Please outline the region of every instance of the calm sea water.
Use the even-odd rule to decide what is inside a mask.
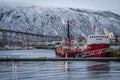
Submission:
[[[24,62],[0,62],[0,80],[119,80],[120,78],[120,62],[116,62],[112,61],[108,62],[104,62],[88,61],[30,61],[26,62],[22,61]],[[21,57],[55,57],[55,53],[54,50],[3,50],[1,51],[0,52],[0,57],[12,56],[16,55],[17,56],[19,55]]]

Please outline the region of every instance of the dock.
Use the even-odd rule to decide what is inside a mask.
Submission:
[[[41,57],[37,58],[0,58],[0,62],[3,61],[120,61],[120,57],[102,57],[100,58],[96,57],[82,58],[48,58],[44,57]]]

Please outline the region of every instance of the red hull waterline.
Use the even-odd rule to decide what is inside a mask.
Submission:
[[[110,51],[109,53],[110,44],[101,43],[99,44],[91,44],[87,46],[87,48],[82,50],[82,52],[79,48],[73,49],[75,50],[69,49],[65,49],[63,52],[61,47],[56,47],[55,50],[57,56],[62,57],[73,57],[71,58],[80,57],[105,57],[109,56]]]
[[[109,53],[110,44],[100,43],[98,44],[92,44],[88,45],[86,49],[83,50],[83,54],[87,57],[105,57],[109,56],[110,51]]]
[[[66,49],[62,50],[62,47],[56,47],[55,50],[57,56],[62,57],[69,57],[74,58],[80,54],[81,52],[80,48],[72,49]]]

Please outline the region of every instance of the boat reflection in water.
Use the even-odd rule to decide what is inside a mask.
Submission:
[[[109,77],[108,73],[109,75],[110,73],[109,74],[110,71],[109,62],[93,62],[95,61],[91,62],[90,61],[86,62],[80,62],[82,61],[78,62],[73,62],[65,61],[63,62],[59,62],[60,67],[62,67],[62,73],[64,71],[65,72],[67,76],[71,76],[74,77],[75,75],[79,75],[78,79],[79,77],[80,79],[83,78],[87,78],[85,79],[89,78],[90,80],[94,80],[99,79],[97,78],[104,79],[100,76]],[[77,65],[78,63],[80,65]],[[69,79],[69,78],[70,77],[66,78]],[[75,63],[76,65],[74,65]]]
[[[62,61],[62,62],[59,62],[59,66],[61,67],[62,66],[63,67],[63,70],[64,72],[69,72],[70,69],[69,67],[70,61]],[[63,65],[63,66],[62,65]]]
[[[106,74],[108,74],[110,70],[109,63],[110,62],[106,63],[102,63],[96,64],[98,63],[94,64],[93,64],[89,66],[86,67],[88,68],[86,68],[88,72],[88,75],[93,78],[98,78],[105,75]]]
[[[12,80],[17,80],[17,66],[15,62],[12,62]]]
[[[93,62],[87,61],[56,61],[54,62],[47,61],[43,62],[14,62],[8,63],[4,62],[0,63],[1,68],[0,72],[3,72],[1,73],[0,74],[0,79],[5,80],[17,80],[21,79],[34,80],[50,80],[48,79],[55,80],[81,80],[79,79],[86,80],[105,80],[103,79],[110,80],[118,80],[120,77],[119,78],[120,72],[119,63],[111,62],[99,62],[91,61]]]

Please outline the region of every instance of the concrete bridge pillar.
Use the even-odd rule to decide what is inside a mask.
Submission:
[[[7,32],[3,31],[2,31],[2,38],[3,46],[2,44],[3,48],[7,43]]]

